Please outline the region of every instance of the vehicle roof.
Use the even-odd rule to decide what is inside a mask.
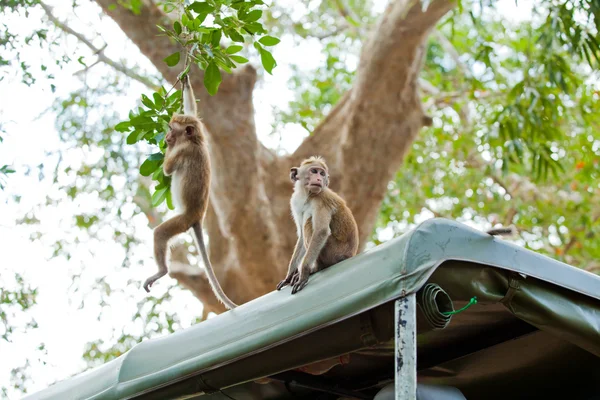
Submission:
[[[385,365],[393,350],[393,301],[404,295],[417,292],[428,282],[438,284],[449,296],[456,306],[464,304],[474,295],[480,302],[463,313],[455,315],[446,330],[432,329],[424,324],[420,313],[418,357],[421,378],[439,382],[439,369],[442,364],[456,372],[444,382],[464,387],[467,392],[473,388],[464,380],[476,373],[465,362],[468,353],[493,351],[494,346],[519,338],[531,349],[531,359],[522,362],[550,362],[535,352],[535,343],[548,345],[558,340],[555,354],[557,362],[566,353],[579,357],[582,366],[596,362],[600,356],[600,277],[483,233],[458,222],[438,218],[426,221],[403,235],[311,276],[309,284],[298,294],[290,295],[290,287],[273,292],[191,327],[160,338],[143,341],[118,358],[97,368],[61,382],[25,398],[30,400],[53,399],[76,399],[173,398],[194,393],[212,398],[223,389],[341,354],[352,353],[356,364],[339,369],[348,373],[354,368],[364,376]],[[492,377],[506,373],[496,366],[488,368]],[[378,351],[383,357],[380,365],[368,358]],[[502,337],[491,340],[489,332],[503,330]],[[543,334],[532,343],[527,342],[536,331]],[[476,336],[472,328],[487,333]]]

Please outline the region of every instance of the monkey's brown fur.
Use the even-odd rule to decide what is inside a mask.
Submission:
[[[184,109],[194,115],[174,115],[169,125],[170,130],[166,137],[167,147],[162,170],[167,177],[172,175],[171,190],[174,202],[181,213],[158,226],[154,231],[154,254],[159,270],[156,274],[147,279],[143,286],[147,293],[154,282],[167,274],[167,255],[168,241],[174,236],[192,229],[205,265],[208,279],[217,298],[230,309],[237,306],[224,293],[220,286],[208,257],[202,233],[202,224],[207,210],[210,182],[210,161],[204,133],[204,127],[202,123],[195,115],[196,109],[195,101],[187,78],[184,82]]]
[[[297,226],[298,240],[292,256],[286,278],[277,285],[277,291],[291,283],[293,294],[299,291],[307,284],[309,275],[354,256],[357,252],[359,243],[358,228],[352,213],[343,199],[329,188],[329,177],[327,164],[321,157],[312,157],[303,161],[299,167],[291,168],[290,177],[295,186],[294,193],[291,200],[292,213]]]

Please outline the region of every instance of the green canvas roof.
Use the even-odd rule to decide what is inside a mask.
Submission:
[[[525,399],[530,396],[527,387],[539,394],[542,386],[556,395],[555,386],[567,381],[581,388],[599,378],[600,364],[600,277],[517,246],[450,220],[432,219],[401,236],[312,276],[304,290],[292,296],[288,287],[279,292],[274,291],[232,310],[170,335],[142,342],[120,357],[100,367],[56,384],[25,399],[120,399],[133,398],[270,399],[291,397],[291,387],[282,384],[258,385],[252,380],[288,371],[308,363],[350,353],[350,364],[336,367],[323,376],[367,393],[388,380],[393,373],[394,300],[406,294],[417,292],[427,283],[438,284],[452,300],[451,307],[459,308],[475,295],[479,303],[454,316],[445,329],[433,329],[422,312],[418,316],[418,382],[447,384],[460,388],[468,398],[520,398],[511,386],[518,381]],[[238,398],[231,393],[246,393]]]

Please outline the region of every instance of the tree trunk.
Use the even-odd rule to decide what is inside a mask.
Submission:
[[[200,114],[210,133],[209,140],[213,173],[210,199],[211,205],[206,220],[210,257],[221,285],[232,300],[240,304],[274,290],[276,284],[284,277],[296,238],[296,233],[289,207],[292,185],[289,181],[289,168],[298,164],[303,158],[316,154],[324,156],[330,167],[332,189],[345,198],[358,223],[362,249],[372,229],[388,183],[400,167],[404,156],[420,129],[429,119],[424,116],[418,91],[418,78],[428,35],[442,16],[455,6],[454,0],[433,0],[424,12],[420,1],[398,0],[390,3],[364,47],[353,87],[314,131],[293,154],[281,157],[259,143],[255,130],[252,94],[256,79],[256,71],[247,65],[233,74],[223,74],[223,81],[216,96],[209,96],[203,86],[203,72],[197,68],[191,72],[192,82],[200,102]],[[168,82],[174,82],[181,68],[170,68],[161,60],[179,49],[167,37],[157,35],[156,24],[169,25],[160,9],[147,3],[139,16],[120,8],[109,10],[115,0],[96,0],[106,14],[114,20],[126,34],[154,64]],[[188,264],[186,255],[174,252],[170,274],[202,301],[206,311],[220,312],[225,309],[216,300],[201,270]]]

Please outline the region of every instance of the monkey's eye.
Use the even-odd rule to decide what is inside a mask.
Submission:
[[[324,177],[325,176],[325,172],[323,171],[322,170],[320,174]]]
[[[316,172],[317,174],[317,170],[315,169],[311,169],[311,173],[315,174]]]

